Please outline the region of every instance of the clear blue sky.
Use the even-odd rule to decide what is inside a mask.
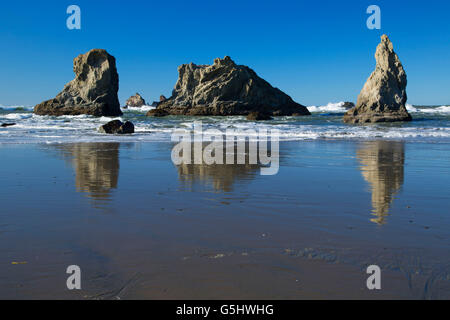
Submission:
[[[34,105],[55,96],[73,76],[72,61],[74,57],[93,48],[103,48],[116,57],[120,79],[119,97],[122,103],[132,94],[139,92],[149,101],[156,100],[160,94],[170,95],[177,79],[177,66],[184,63],[211,64],[214,58],[229,55],[238,63],[250,66],[262,77],[294,98],[297,102],[307,105],[317,105],[346,100],[355,101],[364,83],[374,68],[374,52],[382,32],[389,35],[408,75],[408,102],[414,104],[450,104],[450,2],[446,0],[408,1],[320,1],[265,1],[261,0],[155,1],[112,1],[100,0],[44,1],[1,1],[0,9],[0,105]],[[66,8],[72,4],[80,5],[82,12],[82,28],[79,32],[66,29]],[[369,30],[366,26],[366,8],[372,4],[380,5],[382,13],[382,30]]]

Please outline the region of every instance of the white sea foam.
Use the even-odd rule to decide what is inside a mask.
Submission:
[[[103,123],[107,123],[111,121],[116,120],[123,121],[123,118],[121,117],[112,118],[110,117],[105,117],[103,116],[99,118],[98,121]],[[96,119],[91,119],[94,120]]]
[[[437,114],[450,114],[450,106],[430,107],[425,107],[413,106],[407,103],[406,107],[409,113],[418,113]]]
[[[146,113],[151,110],[155,109],[156,108],[151,106],[145,105],[144,105],[140,107],[135,107],[127,106],[127,108],[126,109],[122,109],[123,112],[133,112]]]
[[[440,106],[442,107],[432,108],[424,108],[418,109],[421,111],[419,112],[428,113],[445,114],[450,114],[450,106]]]
[[[330,113],[343,113],[347,111],[344,107],[343,107],[345,103],[343,102],[334,103],[330,102],[325,106],[307,106],[308,110],[312,113],[321,113],[325,112]]]
[[[28,113],[9,113],[11,114],[1,115],[0,114],[0,118],[3,118],[9,120],[18,120],[30,118],[32,117],[32,114]]]
[[[406,108],[408,112],[412,113],[414,112],[418,112],[418,109],[414,107],[414,106],[410,104],[406,104]]]
[[[201,120],[203,124],[203,130],[218,129],[223,132],[229,129],[238,131],[238,135],[244,137],[252,134],[247,130],[253,130],[257,132],[262,129],[269,130],[278,129],[280,140],[342,139],[398,139],[428,141],[432,139],[450,141],[450,125],[448,120],[442,117],[449,114],[449,106],[433,107],[418,107],[408,106],[410,112],[423,112],[421,117],[431,121],[420,121],[401,124],[378,124],[366,126],[345,125],[339,117],[318,116],[293,118],[289,117],[276,117],[273,121],[254,122],[246,121],[243,116],[220,117],[183,117],[149,118],[135,112],[126,113],[121,117],[116,118],[104,117],[98,118],[87,115],[54,117],[50,116],[40,116],[27,112],[12,111],[8,113],[0,113],[0,123],[15,122],[16,126],[0,128],[0,143],[53,143],[76,142],[104,142],[121,141],[125,142],[150,141],[170,141],[173,130],[178,129],[192,130],[194,122]],[[97,129],[102,125],[114,119],[123,121],[130,120],[135,124],[135,134],[121,136],[100,134]],[[323,112],[328,112],[342,108],[342,103],[330,104],[319,110]],[[422,110],[434,110],[428,112]]]

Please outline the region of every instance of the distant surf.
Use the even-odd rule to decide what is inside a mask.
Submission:
[[[118,118],[101,117],[97,118],[87,115],[54,117],[50,116],[39,116],[32,113],[32,108],[21,106],[0,106],[0,123],[17,123],[14,127],[0,128],[0,143],[60,143],[83,142],[109,142],[114,141],[133,142],[170,141],[172,130],[179,128],[192,128],[194,121],[202,121],[204,129],[219,129],[223,131],[228,129],[241,130],[278,129],[280,140],[315,140],[320,139],[363,140],[384,139],[417,141],[450,142],[450,106],[438,106],[432,107],[407,105],[408,111],[412,114],[415,121],[408,123],[386,123],[363,126],[343,124],[341,115],[346,112],[343,102],[333,102],[323,106],[308,106],[313,116],[301,117],[275,117],[273,121],[251,122],[240,116],[218,117],[207,116],[203,117],[196,117],[172,116],[161,118],[146,117],[146,112],[155,108],[151,106],[144,106],[137,108],[131,107],[123,109],[124,115]],[[98,128],[112,119],[118,119],[122,121],[131,120],[135,125],[136,133],[132,135],[118,136],[108,136],[97,132]]]
[[[342,102],[334,103],[331,102],[324,106],[307,106],[308,110],[312,113],[319,113],[323,112],[332,113],[344,113],[348,110],[344,108],[345,102]]]
[[[131,112],[146,113],[151,110],[155,109],[155,107],[147,105],[144,105],[140,107],[135,107],[127,106],[127,108],[123,108],[122,111],[125,112]]]
[[[450,114],[450,106],[431,107],[427,107],[425,106],[421,107],[417,106],[417,107],[410,105],[407,104],[407,108],[408,112],[413,113],[421,113],[440,114]]]

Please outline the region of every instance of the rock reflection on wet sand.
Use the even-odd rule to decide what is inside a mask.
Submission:
[[[237,181],[247,180],[252,178],[256,173],[257,175],[258,166],[249,164],[243,165],[207,165],[203,164],[199,165],[191,164],[182,164],[184,165],[177,166],[180,180],[181,181],[191,187],[195,182],[210,183],[215,191],[231,192],[233,189],[233,184]]]
[[[120,143],[80,143],[76,144],[68,144],[57,147],[65,153],[66,159],[70,162],[74,169],[76,174],[75,181],[76,190],[79,192],[86,192],[92,199],[102,200],[110,198],[110,193],[112,189],[116,189],[118,185],[119,169],[119,153]]]
[[[226,164],[226,157],[227,151],[225,147],[223,150],[223,156],[224,154],[223,164],[214,164],[210,165],[204,164],[194,164],[194,158],[192,158],[191,164],[182,164],[177,166],[180,181],[186,186],[191,187],[197,183],[210,184],[216,192],[229,192],[233,191],[233,185],[237,182],[253,179],[255,175],[260,174],[261,165],[257,164],[251,164],[249,160],[248,151],[248,141],[245,146],[245,156],[244,163],[240,164]],[[235,163],[237,163],[236,155],[237,150],[235,145]],[[194,153],[193,145],[192,147],[192,154]],[[206,144],[202,147],[205,148]]]
[[[357,151],[357,157],[360,162],[360,169],[364,178],[370,185],[372,196],[372,213],[374,217],[371,221],[381,225],[386,223],[390,208],[395,196],[401,188],[404,182],[404,173],[405,151],[403,142],[387,141],[374,141],[365,143]]]
[[[1,195],[4,208],[1,215],[0,240],[0,298],[121,299],[305,299],[449,298],[450,278],[448,198],[446,192],[448,165],[444,162],[434,163],[435,159],[448,159],[448,145],[440,144],[433,150],[423,151],[423,145],[408,144],[407,155],[403,144],[395,141],[353,142],[308,141],[281,144],[282,161],[278,176],[261,176],[258,165],[174,165],[170,160],[171,144],[143,144],[137,146],[125,143],[107,143],[6,147],[1,175],[8,186]],[[380,266],[386,286],[377,294],[366,289],[366,267],[373,264]],[[82,292],[69,292],[65,285],[65,269],[72,264],[80,265],[83,275]],[[366,207],[373,205],[373,222],[389,224],[382,227],[369,221]],[[405,156],[408,160],[408,171],[404,170]],[[406,190],[400,193],[404,181]],[[14,261],[28,264],[10,264]]]

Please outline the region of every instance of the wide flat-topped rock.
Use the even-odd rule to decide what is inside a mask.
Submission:
[[[306,107],[295,102],[289,96],[278,89],[273,87],[266,81],[261,78],[249,67],[235,64],[229,56],[222,59],[216,59],[213,65],[204,65],[186,64],[179,67],[179,78],[173,91],[172,97],[159,103],[157,108],[173,115],[215,115],[219,116],[236,115],[247,115],[252,112],[261,112],[271,115],[311,115]]]
[[[407,81],[407,77],[402,65],[397,55],[393,49],[393,45],[387,35],[383,35],[380,43],[377,48],[375,56],[376,60],[376,68],[365,84],[360,94],[355,108],[353,108],[344,115],[344,122],[351,123],[369,123],[382,122],[409,121],[412,119],[406,108],[407,96],[406,91]]]
[[[94,49],[85,54],[81,55],[74,59],[74,63],[73,69],[76,75],[75,79],[68,83],[64,88],[55,98],[44,102],[38,105],[34,109],[34,113],[41,115],[50,115],[54,116],[87,114],[95,116],[118,116],[122,115],[118,98],[119,80],[117,71],[115,58],[102,49]]]

